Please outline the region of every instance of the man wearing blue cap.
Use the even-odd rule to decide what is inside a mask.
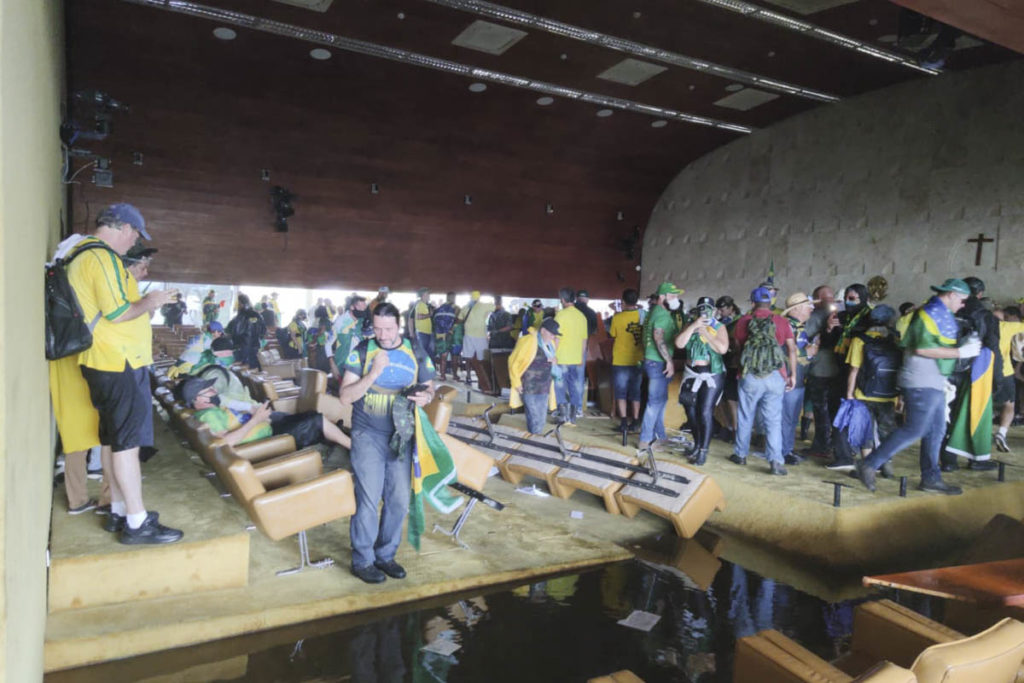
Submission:
[[[905,424],[894,431],[866,458],[856,464],[856,475],[869,491],[875,491],[876,471],[896,454],[921,439],[920,457],[921,479],[919,490],[955,495],[963,492],[960,488],[946,483],[941,478],[939,456],[946,427],[946,382],[953,371],[958,358],[975,358],[981,350],[981,340],[967,341],[963,346],[957,347],[958,325],[953,314],[962,308],[971,290],[962,279],[950,278],[941,285],[930,288],[937,293],[915,313],[901,342],[905,357],[898,378],[905,404]]]
[[[78,362],[89,389],[90,397],[99,414],[100,441],[103,447],[104,472],[111,473],[111,512],[104,526],[107,531],[120,532],[120,541],[125,544],[170,543],[181,539],[182,532],[159,524],[157,512],[147,512],[142,498],[139,447],[153,445],[152,410],[147,366],[152,363],[150,313],[173,299],[178,290],[156,290],[141,297],[133,296],[129,286],[130,276],[119,256],[128,252],[140,238],[150,240],[142,214],[131,204],[114,204],[103,210],[96,219],[96,226],[91,235],[77,243],[76,250],[100,242],[104,248],[91,247],[68,266],[68,278],[93,334],[92,346],[80,354]]]

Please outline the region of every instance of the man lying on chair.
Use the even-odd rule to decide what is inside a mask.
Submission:
[[[191,377],[182,382],[178,391],[182,402],[195,410],[194,416],[209,427],[213,435],[220,437],[231,446],[250,442],[282,434],[289,434],[295,439],[296,447],[301,449],[325,440],[351,449],[351,440],[340,428],[318,413],[312,411],[295,414],[289,414],[271,411],[268,402],[261,404],[232,401],[230,407],[221,406],[220,397],[213,385],[216,380]]]

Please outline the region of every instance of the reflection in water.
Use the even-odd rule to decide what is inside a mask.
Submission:
[[[735,640],[763,629],[776,628],[821,657],[832,660],[846,648],[852,627],[853,607],[862,600],[829,603],[718,558],[714,550],[676,539],[660,553],[646,547],[637,552],[640,559],[577,575],[555,577],[484,597],[474,597],[381,619],[328,634],[309,625],[309,637],[267,648],[267,635],[250,652],[245,676],[229,679],[214,676],[203,680],[274,681],[353,681],[358,683],[498,681],[581,681],[627,668],[648,683],[731,681]],[[139,680],[145,677],[124,675],[131,660],[74,671],[66,680]],[[647,633],[617,624],[635,609],[659,615],[660,621]],[[174,653],[177,669],[153,670],[150,677],[182,670],[192,665],[187,650]],[[912,608],[931,614],[931,601],[914,596]],[[223,653],[225,658],[241,654],[237,650]]]

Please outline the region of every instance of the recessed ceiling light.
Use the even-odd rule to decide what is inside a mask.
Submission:
[[[601,109],[596,112],[596,116],[603,118],[612,116],[613,112],[611,109]]]
[[[771,58],[776,56],[776,52],[773,50],[772,50],[767,53],[767,56]]]
[[[692,84],[691,83],[688,87],[689,92],[690,91],[694,91],[696,88],[696,86]]]
[[[220,40],[232,40],[236,38],[237,34],[233,29],[225,27],[218,27],[213,30],[213,35]]]
[[[725,90],[729,92],[737,92],[743,89],[744,87],[742,84],[734,83],[725,87]]]
[[[879,23],[877,18],[873,18],[868,21],[869,26],[875,26]]]
[[[568,59],[568,55],[566,53],[562,53],[561,55],[560,53],[560,60],[564,61]]]
[[[541,106],[547,106],[553,103],[554,100],[553,97],[547,96],[542,96],[536,100],[536,103]]]
[[[642,17],[642,13],[639,11],[634,11],[632,15],[634,19],[638,19]]]
[[[878,42],[887,43],[896,43],[897,39],[897,35],[893,34],[887,34],[877,38]]]
[[[469,85],[468,88],[471,92],[477,93],[485,91],[487,88],[487,84],[480,82],[476,82]]]
[[[404,12],[398,12],[397,14],[397,18],[400,20],[404,20],[406,15],[405,14]]]
[[[656,128],[661,128],[666,126],[668,121],[664,120],[656,120],[651,123],[651,127]]]
[[[315,48],[310,51],[310,55],[313,59],[322,61],[325,60],[330,59],[332,55],[330,51],[322,48]]]

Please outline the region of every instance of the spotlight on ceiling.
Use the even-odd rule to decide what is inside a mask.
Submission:
[[[237,33],[233,29],[226,27],[216,27],[212,32],[215,37],[221,40],[228,41],[233,40],[237,37]]]
[[[370,192],[375,195],[380,193],[379,184],[375,183],[371,183],[370,188]]]
[[[545,207],[545,212],[547,215],[551,215],[554,213],[554,209],[553,204],[549,203],[547,203]]]
[[[288,232],[288,218],[294,215],[295,212],[291,202],[297,197],[286,189],[280,186],[275,185],[270,190],[271,203],[276,216],[275,223],[276,230],[280,232]]]
[[[613,115],[613,111],[610,109],[601,109],[596,112],[596,116],[601,118],[605,118],[609,117]]]
[[[315,48],[310,51],[309,55],[314,59],[320,61],[328,60],[332,57],[332,53],[328,50],[323,48]]]
[[[468,88],[470,91],[475,93],[484,92],[487,88],[487,84],[480,82],[476,82],[469,85]]]
[[[464,204],[467,206],[472,205],[472,196],[468,194],[464,194]]]

